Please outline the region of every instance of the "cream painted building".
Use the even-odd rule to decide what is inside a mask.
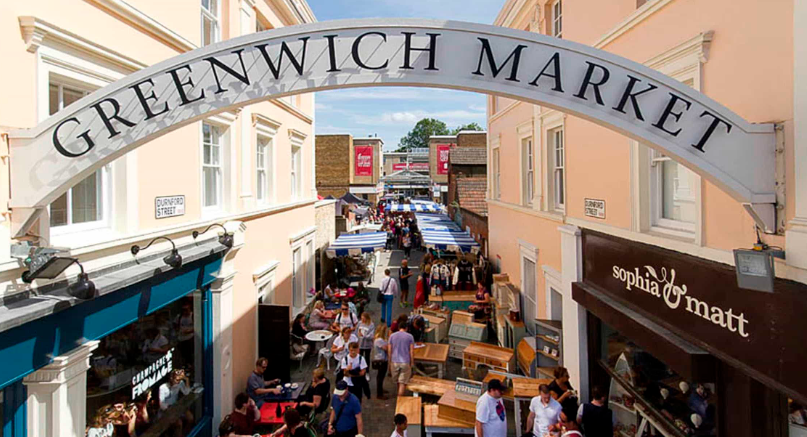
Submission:
[[[64,249],[58,256],[77,258],[102,295],[93,300],[62,305],[43,297],[80,273],[76,264],[52,280],[36,279],[30,286],[19,280],[26,269],[11,253],[11,213],[6,206],[12,186],[1,182],[0,264],[0,349],[20,359],[1,366],[0,435],[55,436],[85,435],[85,427],[106,428],[95,411],[113,402],[135,402],[148,389],[156,400],[165,380],[153,380],[155,371],[165,378],[165,368],[142,370],[149,363],[167,363],[166,352],[187,370],[195,403],[182,406],[163,400],[167,409],[186,408],[194,417],[185,424],[187,435],[213,435],[223,415],[231,412],[234,395],[244,391],[257,357],[260,333],[258,329],[258,303],[286,306],[290,317],[305,309],[315,284],[315,253],[330,237],[318,236],[315,216],[314,95],[304,94],[247,106],[235,112],[224,112],[176,130],[129,153],[88,177],[52,203],[25,238],[39,245]],[[259,31],[317,21],[305,0],[65,0],[4,1],[0,6],[0,55],[6,66],[0,76],[5,84],[0,103],[1,180],[8,181],[8,131],[32,127],[93,91],[144,68],[193,49]],[[173,247],[164,238],[144,247],[160,236],[174,241],[183,259],[182,268],[170,269],[161,261]],[[211,224],[223,224],[235,237],[230,249],[215,238],[224,231],[218,226],[194,239],[193,231],[203,232]],[[130,249],[134,244],[144,248],[135,257]],[[161,336],[173,350],[164,351]]]
[[[804,2],[789,0],[776,1],[618,0],[506,0],[494,24],[558,37],[604,50],[648,66],[701,91],[753,123],[775,122],[777,132],[777,169],[777,226],[774,234],[761,234],[764,244],[784,249],[787,260],[775,259],[776,284],[772,295],[738,288],[733,273],[735,262],[732,249],[751,248],[756,241],[755,222],[740,203],[680,164],[619,133],[553,109],[493,96],[488,98],[488,138],[490,257],[522,292],[522,312],[532,333],[549,334],[534,318],[562,321],[560,360],[539,356],[539,365],[547,375],[558,363],[570,369],[572,384],[586,400],[592,386],[614,387],[607,377],[613,373],[617,337],[632,348],[641,348],[693,383],[704,382],[717,398],[717,435],[777,435],[787,428],[787,398],[803,401],[807,395],[804,385],[789,377],[791,370],[773,369],[744,354],[760,354],[788,362],[803,362],[804,349],[777,343],[782,336],[768,329],[767,322],[779,325],[790,336],[801,336],[804,325],[789,313],[794,307],[803,312],[807,273],[804,219],[807,215],[807,185],[804,178],[807,126],[804,29],[807,19]],[[756,332],[749,337],[724,339],[709,326],[726,322],[714,306],[711,317],[689,319],[653,306],[628,285],[614,288],[598,270],[601,262],[614,270],[612,281],[620,281],[627,271],[639,273],[639,284],[652,274],[671,280],[665,262],[682,255],[678,269],[671,271],[677,285],[689,283],[684,311],[695,314],[708,296],[755,320]],[[696,377],[696,370],[664,359],[689,355],[717,365],[716,375]],[[641,264],[629,264],[630,254],[658,254],[662,264],[649,257]],[[631,332],[643,326],[664,331],[656,337]],[[734,408],[765,405],[746,415]],[[693,282],[710,279],[709,292]],[[783,289],[792,286],[801,293],[801,299]],[[688,351],[662,347],[672,341]],[[791,435],[803,435],[804,428],[790,428]],[[698,271],[703,264],[714,271]],[[604,103],[617,109],[617,101]],[[732,333],[737,324],[727,324]]]

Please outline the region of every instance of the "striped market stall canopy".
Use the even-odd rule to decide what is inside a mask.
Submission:
[[[385,210],[388,212],[416,212],[435,213],[439,213],[443,211],[443,208],[439,205],[435,203],[430,204],[420,203],[415,204],[390,204],[386,205]]]
[[[423,239],[423,243],[427,248],[441,250],[445,250],[451,252],[460,251],[477,253],[481,246],[465,231],[439,230],[434,231],[424,230],[421,232]]]
[[[326,251],[328,257],[333,258],[338,256],[355,255],[372,252],[385,248],[387,235],[386,232],[370,232],[372,233],[354,234],[344,234],[339,236],[330,246]]]
[[[456,223],[449,219],[447,215],[441,214],[433,215],[435,214],[416,214],[418,226],[421,231],[443,231],[447,230],[454,231],[462,231]]]

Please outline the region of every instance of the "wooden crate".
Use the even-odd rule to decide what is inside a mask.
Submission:
[[[442,419],[463,423],[469,426],[474,426],[475,422],[475,411],[476,407],[475,403],[467,401],[457,398],[455,391],[448,391],[438,402],[438,417]]]

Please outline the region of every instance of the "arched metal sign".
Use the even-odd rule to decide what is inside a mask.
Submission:
[[[445,21],[391,19],[334,21],[290,27],[243,36],[183,54],[140,71],[99,90],[59,112],[34,128],[11,133],[11,206],[28,218],[95,170],[147,142],[176,129],[209,116],[263,100],[307,92],[348,87],[393,86],[439,87],[499,95],[553,108],[584,118],[640,141],[674,158],[745,204],[772,204],[775,200],[775,137],[773,124],[751,124],[723,106],[686,85],[635,62],[587,46],[534,33],[486,25]]]

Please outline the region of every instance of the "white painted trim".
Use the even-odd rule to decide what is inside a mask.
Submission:
[[[34,53],[43,45],[50,45],[49,41],[57,42],[83,51],[130,72],[139,70],[148,66],[148,65],[72,33],[34,16],[19,16],[19,22],[27,50]]]
[[[126,21],[139,28],[144,30],[149,34],[181,52],[189,51],[198,48],[195,44],[132,6],[123,0],[87,0],[113,13]]]
[[[515,100],[510,104],[506,107],[499,110],[497,107],[497,112],[490,117],[488,125],[498,120],[514,109],[519,105],[525,102],[519,100]],[[449,136],[452,137],[454,136]]]
[[[493,25],[498,25],[504,27],[510,27],[515,19],[523,8],[527,2],[527,0],[508,0],[506,4],[503,6],[495,20]]]
[[[544,274],[545,288],[546,311],[547,319],[554,320],[562,320],[563,315],[561,310],[561,314],[556,314],[551,310],[554,308],[553,303],[553,289],[561,295],[561,308],[563,304],[563,300],[562,273],[549,265],[541,265]]]
[[[314,121],[314,117],[303,112],[298,108],[281,99],[275,99],[270,101],[271,102],[307,123],[313,125]]]
[[[260,267],[253,271],[252,276],[253,281],[256,285],[256,287],[260,287],[266,284],[269,280],[274,279],[269,277],[269,275],[273,275],[281,261],[273,260],[268,263]]]
[[[520,253],[537,264],[539,253],[539,248],[532,244],[518,237],[517,241],[519,245]]]
[[[559,223],[564,223],[565,218],[564,215],[556,213],[536,210],[522,206],[499,200],[488,198],[490,199],[486,199],[489,205],[497,206],[544,219]]]
[[[318,226],[312,226],[301,231],[296,234],[289,236],[289,242],[292,246],[296,247],[303,244],[303,239],[310,236],[316,232]]]
[[[640,7],[632,14],[598,39],[598,40],[591,45],[596,48],[602,48],[623,35],[660,10],[668,4],[675,0],[655,0],[649,1]]]
[[[302,147],[305,140],[308,136],[307,134],[298,130],[289,127],[288,132],[289,138],[293,146]]]

